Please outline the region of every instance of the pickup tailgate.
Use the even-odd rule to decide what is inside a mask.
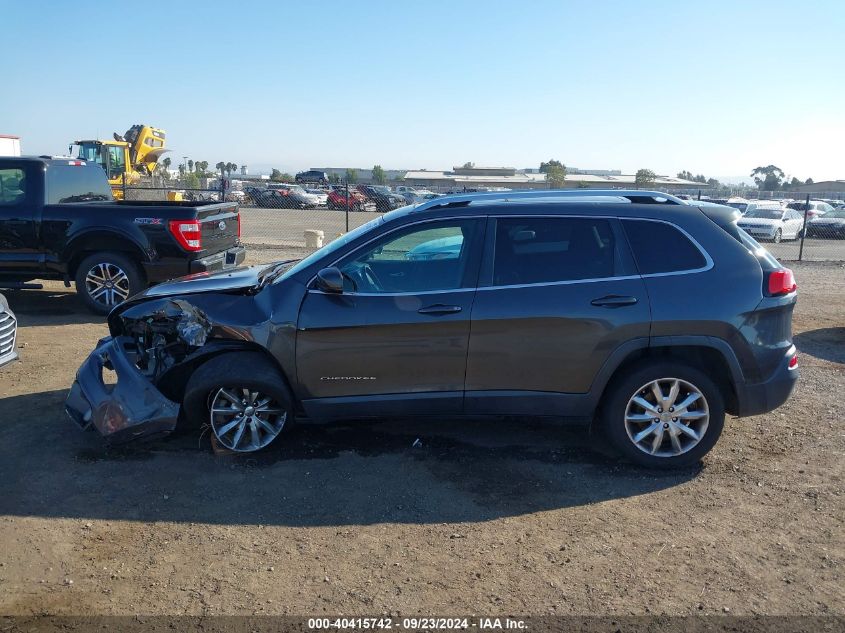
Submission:
[[[203,252],[211,254],[226,250],[235,245],[238,240],[239,226],[238,207],[237,203],[216,203],[197,206],[197,217],[201,227],[201,242]]]

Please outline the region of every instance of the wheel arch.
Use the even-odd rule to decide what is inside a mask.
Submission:
[[[213,358],[227,353],[240,352],[253,352],[261,354],[279,371],[291,396],[297,415],[301,414],[301,406],[292,385],[290,378],[282,365],[266,348],[256,343],[249,341],[230,339],[211,339],[204,345],[164,373],[159,380],[157,386],[164,395],[173,401],[181,402],[188,382],[191,376],[199,367]]]
[[[611,356],[602,368],[594,381],[591,391],[594,395],[596,406],[601,401],[602,396],[618,377],[623,375],[637,363],[647,360],[658,360],[673,361],[689,365],[706,372],[719,388],[725,403],[726,412],[736,416],[741,407],[741,393],[738,386],[745,380],[738,360],[734,352],[726,341],[711,336],[667,336],[648,339],[637,339],[620,346]]]
[[[114,252],[127,253],[140,264],[149,260],[145,249],[135,240],[129,236],[109,230],[90,230],[76,236],[68,243],[64,253],[63,260],[67,262],[67,275],[72,278],[76,275],[77,269],[81,261],[90,254],[101,252]],[[143,275],[143,266],[139,267]]]

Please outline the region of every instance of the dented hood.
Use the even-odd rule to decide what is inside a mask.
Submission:
[[[272,265],[258,265],[256,266],[241,267],[222,271],[197,273],[162,283],[151,287],[136,297],[158,297],[196,293],[246,290],[258,286],[263,272]]]

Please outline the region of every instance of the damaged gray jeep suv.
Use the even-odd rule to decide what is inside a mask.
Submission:
[[[537,191],[444,197],[393,211],[350,232],[302,260],[194,275],[155,286],[116,307],[108,317],[110,332],[81,367],[65,404],[69,414],[81,427],[92,427],[114,442],[172,432],[178,424],[208,426],[218,444],[238,453],[259,450],[277,439],[296,420],[422,416],[548,416],[591,425],[625,458],[648,467],[686,466],[702,458],[717,442],[727,413],[740,417],[772,411],[788,398],[797,380],[797,356],[791,340],[791,318],[797,295],[792,274],[737,226],[738,212],[725,206],[697,206],[655,191]],[[116,372],[116,384],[104,383],[103,368]]]

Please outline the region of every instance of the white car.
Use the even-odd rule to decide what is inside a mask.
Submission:
[[[5,297],[0,293],[0,366],[10,363],[18,357],[16,344],[17,326],[17,322],[14,314],[11,310]]]
[[[825,214],[834,209],[832,205],[820,200],[809,200],[809,207],[806,202],[791,201],[785,207],[799,212],[803,217],[805,210],[809,220]]]
[[[778,243],[784,239],[798,239],[802,234],[804,219],[803,214],[793,209],[774,207],[759,207],[748,211],[739,219],[738,226],[757,239],[769,240]]]
[[[317,206],[323,207],[327,206],[328,198],[327,192],[321,189],[313,188],[306,188],[305,190],[307,194],[315,196],[317,200]]]

